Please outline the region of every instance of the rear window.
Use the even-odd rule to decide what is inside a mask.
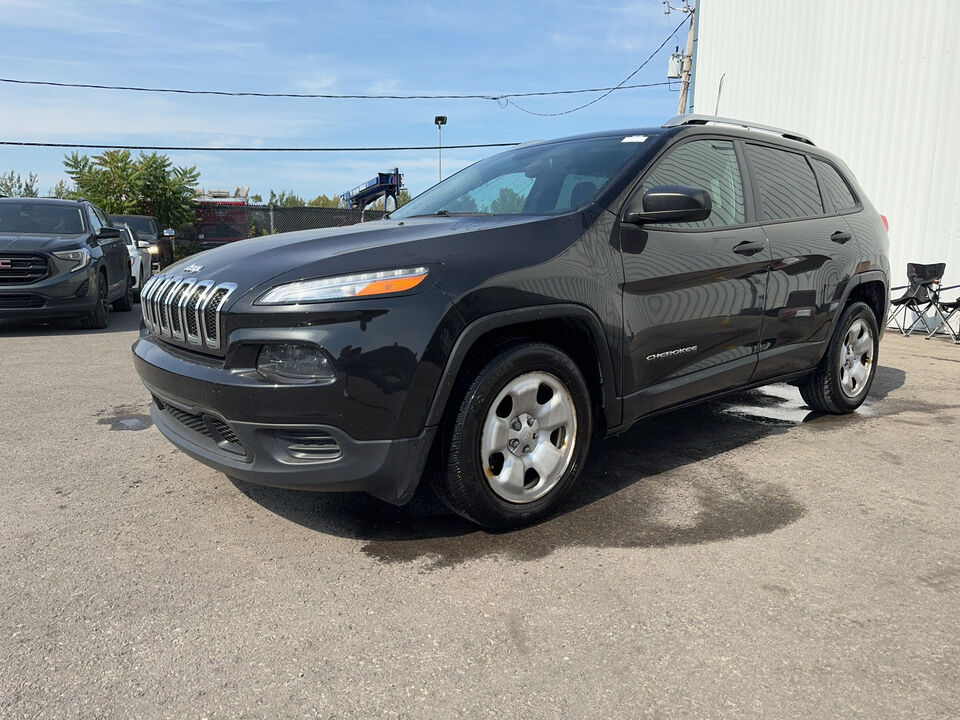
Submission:
[[[767,221],[823,215],[824,210],[816,178],[804,155],[763,146],[748,144],[747,148],[760,197],[760,218]]]
[[[835,210],[840,211],[856,207],[858,203],[848,185],[839,172],[834,166],[824,161],[814,159],[813,161],[818,171],[825,194],[832,204]]]
[[[139,236],[150,236],[155,238],[158,234],[158,230],[156,225],[152,218],[144,217],[121,215],[111,215],[110,218],[113,223],[126,225]]]
[[[45,203],[6,203],[0,203],[0,234],[39,234],[76,235],[84,232],[81,206],[60,205]]]

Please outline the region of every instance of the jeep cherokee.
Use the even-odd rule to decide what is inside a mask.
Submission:
[[[133,348],[137,370],[153,397],[152,416],[161,432],[191,456],[235,478],[266,485],[313,490],[361,490],[398,505],[412,497],[430,460],[430,482],[450,508],[484,527],[511,527],[538,520],[555,507],[583,470],[592,436],[619,433],[640,418],[730,392],[778,381],[794,381],[811,409],[831,413],[850,413],[865,400],[877,366],[878,344],[887,309],[889,270],[885,221],[870,204],[844,163],[796,133],[712,117],[682,116],[656,128],[600,133],[524,145],[480,161],[434,186],[384,219],[345,228],[296,232],[238,242],[188,258],[150,281],[143,291],[143,329]]]

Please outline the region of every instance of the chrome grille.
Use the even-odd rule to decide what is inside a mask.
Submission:
[[[216,350],[221,347],[221,309],[238,286],[233,283],[215,283],[211,281],[173,275],[156,275],[145,284],[141,294],[141,309],[144,322],[151,334],[167,339]]]

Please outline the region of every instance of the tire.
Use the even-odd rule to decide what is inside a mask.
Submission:
[[[813,374],[803,379],[799,385],[801,396],[809,407],[816,411],[833,414],[845,414],[853,412],[863,403],[869,392],[877,367],[879,343],[879,331],[873,311],[864,302],[856,302],[847,306],[841,315],[827,350]]]
[[[97,302],[93,311],[81,319],[81,327],[85,329],[105,329],[108,325],[108,316],[107,285],[103,274],[98,272],[94,274],[97,291]]]
[[[128,279],[126,289],[123,295],[112,303],[112,309],[116,311],[125,312],[131,311],[133,306],[133,289],[129,277]]]
[[[540,343],[527,343],[504,347],[476,365],[481,369],[467,379],[467,388],[455,396],[441,439],[441,466],[432,483],[438,495],[454,512],[488,529],[508,529],[536,522],[551,512],[575,482],[587,457],[593,426],[591,395],[581,372],[573,360],[554,346]]]

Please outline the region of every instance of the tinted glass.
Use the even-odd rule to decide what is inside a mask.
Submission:
[[[762,220],[787,219],[820,215],[824,211],[818,185],[812,169],[803,155],[762,146],[747,145],[748,151],[760,197],[760,216]]]
[[[553,214],[567,211],[588,205],[626,163],[643,151],[643,143],[624,140],[621,136],[547,143],[511,150],[480,161],[445,180],[414,199],[390,215],[394,219],[435,214]]]
[[[733,143],[729,141],[713,140],[700,140],[686,143],[670,151],[645,178],[641,189],[643,193],[658,185],[681,185],[705,190],[710,193],[712,201],[712,212],[706,220],[692,223],[670,223],[669,227],[694,229],[735,225],[745,223],[744,199],[741,175]]]
[[[143,236],[149,236],[155,239],[158,233],[157,227],[152,218],[124,215],[111,215],[110,218],[115,224],[120,223],[125,224],[137,234]]]
[[[94,232],[98,231],[103,225],[103,224],[98,216],[92,208],[88,208],[88,218],[92,228]]]
[[[40,203],[20,203],[0,203],[0,234],[24,233],[29,234],[64,234],[69,235],[80,234],[84,232],[81,210],[79,206],[60,205]]]
[[[826,195],[832,203],[834,209],[838,211],[856,207],[857,202],[846,182],[834,166],[826,162],[818,160],[813,160],[817,168]]]

